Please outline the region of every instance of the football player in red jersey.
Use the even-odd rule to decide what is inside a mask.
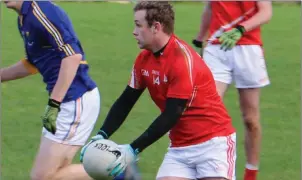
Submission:
[[[208,31],[207,45],[203,51],[203,59],[212,71],[216,84],[219,95],[223,98],[225,93],[232,82],[234,80],[239,93],[240,103],[240,107],[245,125],[245,147],[247,160],[246,165],[244,180],[256,180],[259,165],[259,161],[261,138],[261,130],[259,104],[260,94],[260,88],[270,84],[263,52],[260,26],[270,20],[272,16],[272,6],[270,1],[212,1],[207,3],[206,7],[202,15],[202,21],[197,38],[193,40],[193,44],[198,47],[202,47],[202,43]]]
[[[188,180],[192,179],[209,180],[235,180],[236,144],[236,133],[229,115],[221,99],[216,90],[215,82],[211,72],[197,52],[185,42],[174,34],[174,10],[168,2],[158,1],[139,1],[134,8],[135,15],[133,35],[137,41],[139,48],[143,49],[136,58],[129,83],[111,108],[98,134],[92,140],[108,138],[120,127],[135,104],[146,88],[149,92],[151,97],[161,112],[144,133],[131,143],[119,146],[122,152],[120,157],[109,170],[114,177],[122,173],[127,165],[136,160],[138,154],[169,132],[170,145],[157,174],[157,180]],[[86,153],[84,147],[82,153]]]

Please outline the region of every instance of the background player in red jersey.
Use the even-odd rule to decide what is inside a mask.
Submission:
[[[168,2],[140,1],[135,7],[135,27],[133,33],[140,49],[145,49],[138,55],[133,68],[131,78],[125,90],[112,106],[98,134],[91,140],[109,138],[122,124],[142,93],[147,88],[153,100],[160,110],[160,114],[142,135],[130,144],[120,146],[122,155],[109,170],[113,176],[119,175],[129,163],[135,161],[139,153],[169,132],[171,143],[167,153],[157,174],[157,180],[188,180],[192,179],[215,180],[235,179],[236,143],[236,133],[226,109],[216,90],[215,83],[212,74],[200,56],[185,42],[174,35],[174,12],[172,7]],[[85,153],[85,147],[81,153]]]
[[[272,15],[272,7],[271,2],[267,1],[215,1],[208,2],[202,15],[202,21],[197,38],[193,40],[193,44],[198,47],[202,47],[202,43],[209,29],[208,45],[204,48],[203,55],[204,60],[210,68],[214,76],[219,95],[223,97],[229,85],[234,80],[239,93],[240,101],[240,106],[245,125],[245,145],[247,160],[244,180],[256,180],[259,163],[259,159],[261,139],[261,131],[259,106],[260,92],[260,88],[265,86],[270,83],[266,68],[265,60],[263,53],[260,26],[270,20]]]

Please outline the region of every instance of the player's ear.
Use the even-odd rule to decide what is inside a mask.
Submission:
[[[155,26],[153,24],[151,27],[151,31],[154,35],[155,31]]]
[[[161,27],[160,28],[161,24],[158,22],[154,22],[151,28],[152,33],[155,33],[159,31]]]

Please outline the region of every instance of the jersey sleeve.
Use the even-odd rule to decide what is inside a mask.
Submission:
[[[141,64],[142,55],[141,54],[137,56],[139,57],[137,57],[132,69],[131,76],[130,80],[129,80],[128,84],[131,88],[138,89],[145,89],[146,87],[145,82],[144,84],[143,77],[141,71],[142,71],[141,67],[140,63]]]
[[[50,45],[55,48],[59,50],[62,59],[69,56],[76,54],[82,54],[81,48],[78,43],[76,38],[71,31],[72,31],[71,23],[68,18],[64,13],[60,12],[58,8],[53,3],[49,2],[42,2],[44,1],[37,2],[33,1],[32,5],[33,9],[33,14],[35,19],[34,22],[35,27],[39,29],[43,33],[43,37],[45,37]]]
[[[188,99],[191,97],[193,89],[193,61],[191,57],[186,50],[179,50],[181,51],[177,56],[173,65],[173,67],[170,71],[168,79],[169,83],[169,85],[167,95],[168,98],[173,98]]]
[[[24,66],[28,71],[29,73],[34,74],[38,73],[38,69],[32,64],[26,59],[28,58],[23,58],[25,59],[21,59],[21,61]]]

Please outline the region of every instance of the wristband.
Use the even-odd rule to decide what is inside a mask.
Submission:
[[[244,27],[245,26],[239,25],[238,25],[235,27],[238,31],[239,29],[239,32],[243,35],[246,31]]]
[[[61,102],[57,101],[53,99],[49,99],[48,104],[51,108],[52,107],[60,109]]]
[[[132,148],[133,152],[136,156],[141,152],[138,148],[135,148],[131,143],[130,146]]]
[[[200,48],[202,48],[203,42],[201,41],[199,41],[195,39],[191,42],[197,47]]]
[[[99,130],[97,134],[100,135],[101,135],[105,138],[103,139],[108,139],[108,137],[107,132],[106,134],[103,130]]]

